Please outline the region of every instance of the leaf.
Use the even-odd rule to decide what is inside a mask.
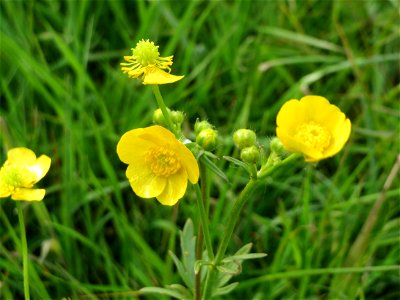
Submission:
[[[242,270],[241,263],[238,261],[230,261],[230,262],[220,265],[215,268],[221,272],[230,275],[236,275],[240,274]]]
[[[182,261],[184,266],[186,270],[192,270],[195,262],[196,256],[196,238],[194,235],[193,223],[191,219],[189,218],[186,222],[183,229],[180,233],[180,239],[182,255]]]
[[[169,254],[172,258],[179,274],[182,279],[189,288],[193,291],[194,289],[194,278],[192,281],[192,279],[188,271],[187,271],[182,263],[175,254],[171,251],[169,251]]]
[[[223,287],[221,287],[215,290],[215,293],[214,291],[213,296],[219,296],[224,295],[229,293],[240,283],[236,282],[233,282],[235,283],[232,283]]]
[[[200,270],[202,266],[208,265],[212,265],[212,263],[206,260],[197,260],[194,265],[194,270],[195,274],[199,274],[198,273]]]
[[[196,238],[194,235],[193,221],[189,218],[186,222],[183,229],[180,233],[180,240],[182,256],[182,261],[185,272],[187,278],[185,283],[188,282],[187,285],[194,292],[195,280],[194,268],[196,257]]]
[[[254,259],[261,258],[267,256],[267,254],[265,253],[248,253],[250,254],[245,254],[230,256],[222,260],[222,262],[226,263],[227,262],[240,260],[241,261],[250,259]]]
[[[180,293],[181,296],[180,299],[193,299],[193,296],[189,290],[185,287],[179,284],[170,284],[172,285],[167,285],[166,288],[172,291],[174,291],[178,293]]]
[[[249,254],[250,251],[253,243],[248,243],[240,248],[234,255],[224,258],[221,265],[216,267],[221,271],[218,278],[218,284],[217,286],[221,287],[227,283],[231,279],[233,275],[238,275],[241,271],[241,262],[249,255],[252,257],[252,254]],[[256,256],[260,254],[256,254]]]
[[[178,299],[187,300],[193,299],[193,295],[187,290],[187,288],[181,285],[177,284],[171,284],[173,285],[168,285],[164,288],[158,287],[145,287],[137,291],[141,294],[155,294],[168,296],[173,297]]]
[[[248,165],[242,161],[232,157],[228,156],[223,156],[224,159],[242,168],[248,172],[249,171],[248,169]]]
[[[249,253],[251,249],[252,245],[252,243],[249,243],[245,245],[236,252],[235,255],[240,255]]]
[[[194,292],[195,280],[195,276],[194,269],[196,257],[196,237],[194,236],[193,221],[189,218],[186,222],[182,231],[180,231],[180,243],[182,255],[180,260],[173,252],[169,251],[169,254],[172,258],[179,274],[182,279],[191,292]]]
[[[213,162],[205,155],[201,155],[200,158],[201,162],[214,173],[226,182],[228,183],[229,181],[227,177],[224,172],[219,169],[214,162]]]

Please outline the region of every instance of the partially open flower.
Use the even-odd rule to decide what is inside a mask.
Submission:
[[[169,131],[161,126],[156,125],[145,128],[141,128],[128,131],[122,136],[117,146],[117,152],[122,162],[128,164],[126,175],[134,192],[139,196],[143,198],[149,198],[156,197],[159,202],[164,205],[174,205],[178,200],[184,196],[187,186],[187,180],[194,184],[197,183],[199,176],[199,168],[196,160],[192,152]]]
[[[15,148],[8,151],[8,158],[0,170],[0,197],[7,197],[11,196],[11,199],[16,200],[35,201],[39,201],[43,199],[45,194],[45,189],[34,189],[33,186],[46,175],[50,167],[51,159],[45,155],[41,155],[38,159],[32,150],[21,147]]]
[[[339,152],[347,141],[351,131],[351,122],[339,108],[334,105],[330,104],[328,100],[320,96],[305,96],[299,100],[295,99],[290,100],[285,103],[280,110],[277,116],[277,125],[276,132],[278,137],[289,152],[296,152],[303,153],[307,162],[315,162],[332,156]]]
[[[173,56],[161,57],[157,46],[152,42],[142,39],[137,44],[135,48],[132,48],[132,56],[123,56],[127,63],[121,63],[122,69],[123,72],[128,74],[129,77],[136,78],[142,76],[143,84],[166,84],[175,82],[183,78],[185,76],[178,76],[170,74]],[[163,71],[167,69],[167,72]]]

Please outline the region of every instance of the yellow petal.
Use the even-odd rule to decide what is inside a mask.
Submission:
[[[300,124],[304,123],[306,120],[306,115],[304,109],[299,100],[295,99],[291,99],[284,104],[279,111],[277,117],[276,122],[278,127],[285,128],[285,131],[292,133],[293,130]]]
[[[301,99],[302,105],[304,105],[306,113],[309,117],[312,120],[328,129],[331,135],[331,142],[328,148],[322,153],[323,157],[319,159],[333,156],[341,150],[348,139],[351,131],[351,123],[349,119],[347,119],[345,115],[337,106],[330,104],[328,100],[320,96],[306,96]]]
[[[148,148],[155,145],[151,140],[145,140],[139,137],[145,132],[145,129],[139,128],[137,129],[131,130],[125,133],[121,138],[117,145],[117,153],[121,161],[128,164],[137,156],[142,156],[146,152]]]
[[[157,125],[153,125],[146,128],[144,130],[140,135],[140,138],[150,141],[151,141],[155,144],[159,145],[164,145],[172,143],[176,141],[178,141],[173,133],[167,129],[161,126]]]
[[[140,128],[128,131],[121,138],[117,145],[117,152],[120,159],[122,161],[125,163],[130,164],[132,159],[138,155],[142,155],[147,152],[150,147],[157,147],[173,143],[177,141],[174,135],[168,130],[161,126],[155,125],[145,128]]]
[[[22,188],[18,188],[12,193],[11,198],[14,200],[34,201],[39,201],[43,199],[45,195],[45,189],[32,189]]]
[[[337,108],[329,103],[327,99],[321,96],[309,95],[310,96],[305,96],[301,98],[299,104],[304,114],[305,122],[314,121],[317,123],[322,124],[332,112],[332,109]]]
[[[184,77],[185,76],[181,76],[173,75],[162,70],[156,67],[151,67],[153,68],[148,68],[143,78],[143,84],[165,84],[172,83],[178,81]]]
[[[18,147],[12,149],[8,151],[8,164],[9,164],[30,165],[35,163],[36,159],[36,155],[35,154],[32,150],[22,147]]]
[[[0,178],[0,198],[3,198],[8,197],[12,194],[11,193],[10,189],[8,185],[1,181],[1,176]]]
[[[305,157],[305,160],[309,162],[315,162],[320,160],[323,158],[323,154],[319,151],[308,146],[304,143],[301,141],[296,140],[295,138],[286,132],[281,128],[278,127],[276,130],[278,138],[279,138],[282,143],[289,152],[299,153],[303,153]]]
[[[126,172],[126,176],[128,177],[130,184],[134,192],[139,196],[143,198],[151,198],[159,196],[163,191],[165,187],[166,183],[166,178],[162,177],[155,176],[149,167],[144,163],[140,165],[129,165]]]
[[[351,123],[349,119],[345,119],[340,125],[337,125],[334,132],[332,132],[333,138],[333,140],[331,144],[328,148],[324,153],[325,157],[330,157],[336,154],[343,148],[345,144],[348,140],[351,132]]]
[[[187,175],[183,167],[179,172],[169,177],[168,177],[166,185],[164,190],[161,194],[156,197],[158,201],[162,204],[171,206],[177,203],[179,199],[180,199],[184,196],[187,186]]]
[[[335,128],[337,124],[345,120],[345,116],[336,105],[330,104],[328,100],[323,97],[319,96],[305,96],[300,100],[305,112],[307,116],[307,121],[313,121],[325,127],[331,131]]]
[[[29,167],[29,170],[35,174],[35,183],[42,179],[47,173],[49,170],[51,163],[51,158],[45,155],[42,155],[37,159],[35,164]]]
[[[4,173],[5,167],[1,167],[3,168],[0,168],[0,198],[7,197],[11,195],[11,190],[9,185],[5,179],[4,177]]]
[[[177,148],[178,154],[181,160],[180,160],[185,169],[187,173],[187,175],[191,183],[194,184],[198,182],[199,176],[199,167],[197,161],[194,156],[193,154],[185,145],[178,141],[177,144]]]

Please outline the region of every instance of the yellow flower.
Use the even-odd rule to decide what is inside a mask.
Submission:
[[[6,197],[10,196],[14,200],[39,201],[43,199],[45,194],[45,189],[34,189],[33,186],[46,175],[50,167],[51,159],[45,155],[41,155],[38,159],[32,150],[22,147],[14,148],[8,151],[8,158],[0,170],[0,197]]]
[[[135,48],[132,48],[132,56],[123,56],[127,63],[121,63],[123,72],[128,74],[128,77],[137,78],[143,74],[143,84],[166,84],[175,82],[183,78],[185,76],[178,76],[170,74],[173,56],[164,57],[160,57],[160,54],[158,50],[159,46],[155,46],[154,43],[147,40],[142,40],[138,42]],[[167,73],[163,70],[169,71]]]
[[[334,105],[330,104],[328,100],[320,96],[305,96],[299,100],[295,99],[290,100],[285,103],[280,110],[277,116],[277,125],[276,132],[278,137],[287,150],[291,152],[298,152],[304,154],[306,162],[315,162],[332,156],[339,152],[347,141],[351,131],[351,122],[339,108]]]
[[[187,147],[178,140],[175,137],[171,132],[160,126],[156,125],[145,128],[141,128],[128,131],[122,136],[117,146],[117,152],[121,161],[128,164],[126,175],[134,192],[139,196],[143,198],[149,198],[156,197],[159,202],[164,205],[174,205],[178,200],[184,196],[187,186],[187,180],[194,184],[198,181],[199,175],[199,168],[196,159]]]

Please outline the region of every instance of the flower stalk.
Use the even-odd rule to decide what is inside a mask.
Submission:
[[[257,185],[257,179],[250,179],[250,180],[242,191],[239,197],[235,202],[232,209],[228,219],[222,239],[218,247],[217,253],[214,261],[216,265],[220,264],[223,259],[228,246],[235,227],[243,207],[250,198],[251,194],[254,190]]]
[[[208,272],[206,279],[204,290],[202,299],[210,299],[212,296],[212,291],[215,285],[216,273],[215,266],[219,265],[223,259],[239,217],[242,209],[245,204],[250,198],[251,194],[254,190],[257,185],[257,179],[250,179],[250,180],[242,191],[239,197],[235,202],[230,214],[222,239],[219,244],[216,256],[213,260],[214,263],[209,267]]]
[[[165,104],[158,85],[152,85],[152,90],[156,99],[158,107],[160,108],[166,121],[168,127],[174,134],[177,138],[180,138],[179,134],[176,129],[173,123],[169,112],[168,111],[167,107]]]
[[[199,209],[200,219],[202,225],[202,229],[203,233],[209,260],[214,262],[214,253],[212,247],[211,237],[210,236],[208,223],[208,219],[201,190],[198,184],[196,184],[195,187],[197,203],[198,209]]]
[[[23,280],[24,294],[25,300],[29,300],[30,298],[29,283],[29,270],[28,251],[25,226],[23,213],[22,208],[22,204],[19,202],[16,203],[17,207],[18,215],[20,228],[21,236],[21,247],[23,262]]]

